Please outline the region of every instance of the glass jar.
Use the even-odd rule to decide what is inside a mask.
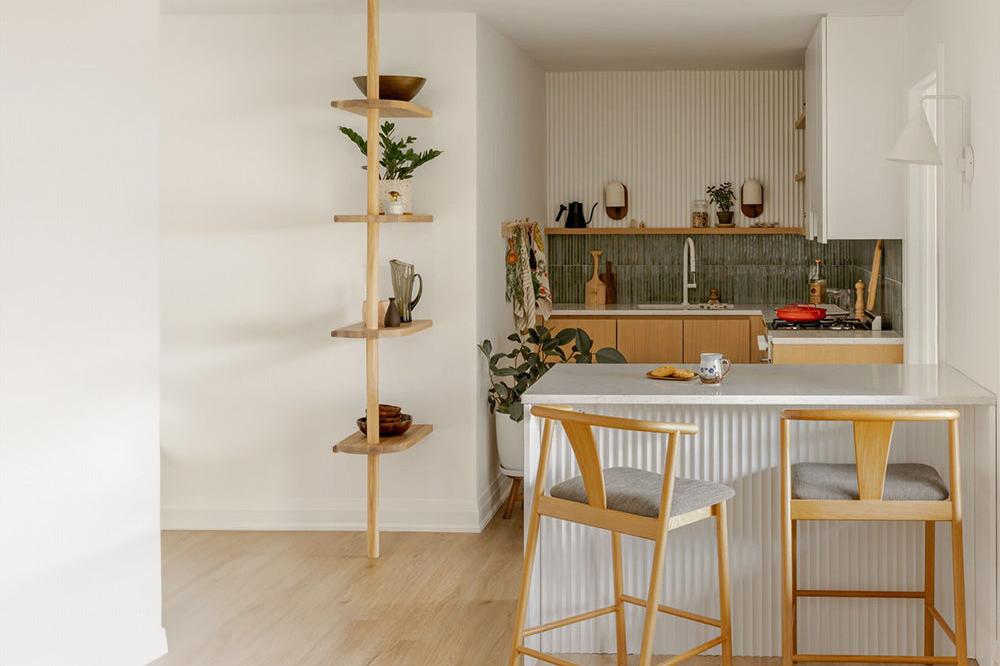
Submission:
[[[708,200],[693,200],[691,207],[691,226],[695,228],[704,228],[709,226],[708,204]]]

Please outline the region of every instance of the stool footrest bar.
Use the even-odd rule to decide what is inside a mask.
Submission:
[[[928,604],[927,607],[932,616],[952,643],[953,644],[957,644],[957,640],[955,632],[940,613],[936,607]]]
[[[723,643],[724,639],[721,635],[683,653],[674,656],[664,661],[658,663],[657,666],[671,666],[697,655],[705,651]]]
[[[853,598],[891,598],[914,599],[925,599],[925,591],[888,591],[866,590],[832,590],[810,589],[794,590],[794,596],[799,597],[830,597]]]
[[[882,655],[822,654],[793,654],[792,661],[797,663],[806,662],[829,663],[851,662],[858,663],[899,664],[957,664],[957,657],[921,656]]]
[[[521,646],[517,648],[517,652],[521,654],[557,666],[579,666],[573,662],[572,662],[537,651],[526,647]]]
[[[600,617],[614,613],[616,609],[615,605],[608,607],[589,611],[524,630],[522,637],[527,637],[580,622]]]
[[[657,606],[657,610],[666,614],[707,625],[721,628],[721,621],[716,619],[661,604]],[[645,607],[648,601],[639,598],[627,595],[621,595],[622,601],[635,605]]]

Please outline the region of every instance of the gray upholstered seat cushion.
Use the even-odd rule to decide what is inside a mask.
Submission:
[[[605,489],[608,508],[641,516],[658,517],[663,480],[662,474],[624,467],[604,469]],[[721,484],[677,477],[675,481],[670,515],[675,516],[723,502],[733,497],[736,492],[731,488]],[[553,497],[583,503],[588,502],[582,476],[577,476],[553,486],[550,493]]]
[[[797,499],[857,500],[859,496],[855,464],[800,463],[792,465],[792,498]],[[949,499],[949,492],[937,471],[930,465],[907,463],[905,464],[888,464],[882,499],[896,501],[936,501]]]

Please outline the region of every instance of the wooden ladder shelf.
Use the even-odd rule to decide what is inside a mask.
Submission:
[[[434,221],[431,215],[380,215],[378,196],[380,118],[430,118],[431,110],[409,102],[379,99],[379,0],[367,0],[367,98],[359,100],[332,101],[334,108],[365,116],[367,123],[367,213],[363,215],[336,215],[334,222],[367,224],[366,285],[366,302],[363,322],[336,329],[331,332],[332,337],[364,339],[366,351],[366,386],[367,436],[357,431],[333,446],[334,453],[367,455],[367,553],[370,558],[380,557],[380,540],[378,524],[379,466],[380,455],[407,450],[423,440],[434,428],[428,424],[413,424],[407,432],[399,436],[379,438],[379,340],[384,337],[408,336],[431,327],[431,320],[417,320],[396,328],[383,328],[378,319],[378,273],[380,225],[384,223],[425,223]]]

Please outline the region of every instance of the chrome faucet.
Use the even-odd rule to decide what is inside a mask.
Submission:
[[[698,287],[695,282],[688,282],[689,276],[693,276],[696,271],[696,263],[694,242],[692,237],[687,237],[684,242],[683,251],[683,269],[682,278],[683,300],[682,304],[686,306],[689,305],[689,289]]]

